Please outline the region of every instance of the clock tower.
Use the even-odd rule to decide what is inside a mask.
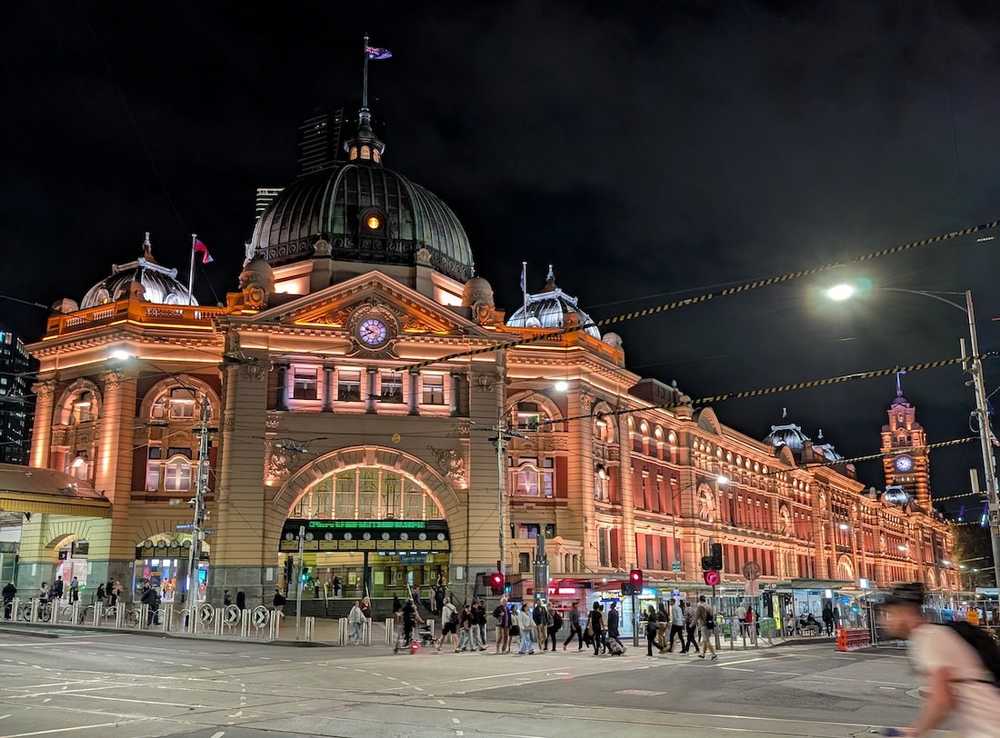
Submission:
[[[929,458],[926,448],[926,434],[923,428],[916,420],[916,407],[903,395],[900,375],[897,375],[897,393],[887,412],[889,422],[881,428],[881,450],[888,455],[882,457],[886,487],[899,486],[922,508],[930,510]]]

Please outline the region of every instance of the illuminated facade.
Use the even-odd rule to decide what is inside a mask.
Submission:
[[[50,578],[58,549],[73,540],[87,540],[91,582],[150,575],[148,561],[171,561],[161,580],[182,581],[184,541],[176,526],[189,522],[201,403],[211,408],[207,596],[243,589],[256,602],[282,582],[283,552],[297,550],[300,525],[310,568],[340,575],[346,586],[384,595],[446,574],[456,592],[496,566],[502,533],[510,578],[529,577],[538,535],[546,535],[552,575],[607,576],[639,565],[651,580],[692,584],[701,580],[700,560],[712,540],[724,544],[724,581],[742,581],[739,571],[748,560],[759,563],[764,583],[837,582],[843,587],[919,579],[936,588],[955,589],[958,575],[948,562],[953,532],[926,506],[927,465],[914,455],[907,477],[888,479],[914,491],[912,501],[866,490],[829,444],[813,443],[795,424],[778,425],[763,442],[720,424],[713,408],[694,409],[682,391],[628,371],[620,337],[589,329],[520,347],[441,361],[439,357],[589,321],[576,299],[557,287],[554,274],[509,317],[496,308],[490,283],[474,274],[472,252],[459,220],[438,197],[382,165],[383,149],[363,114],[356,135],[346,143],[344,160],[299,178],[278,194],[257,222],[250,255],[224,308],[189,305],[174,272],[156,264],[147,240],[144,256],[89,290],[87,306],[60,300],[43,339],[29,347],[40,363],[31,465],[62,470],[106,496],[113,509],[107,520],[35,515],[23,531],[19,587]],[[906,405],[907,440],[896,426],[900,407],[894,402],[884,443],[916,439],[912,405]],[[518,430],[499,459],[494,443],[498,421]]]

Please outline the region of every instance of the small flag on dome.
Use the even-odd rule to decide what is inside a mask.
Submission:
[[[366,46],[366,54],[368,59],[373,60],[386,60],[392,58],[392,51],[386,48]]]
[[[207,246],[199,239],[194,239],[192,246],[194,252],[202,254],[201,264],[207,264],[212,263],[214,260],[209,251]]]

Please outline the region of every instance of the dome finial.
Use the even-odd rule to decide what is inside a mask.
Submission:
[[[143,250],[143,258],[148,261],[154,261],[152,254],[152,250],[150,236],[150,232],[146,231],[144,235]]]
[[[903,397],[903,393],[902,389],[901,380],[902,375],[907,373],[904,371],[896,371],[897,397]]]
[[[543,292],[549,292],[553,291],[557,288],[555,281],[554,269],[552,264],[549,264],[547,276],[545,286],[544,284]]]
[[[369,36],[365,33],[363,47],[363,78],[362,101],[358,114],[358,126],[355,138],[345,143],[345,149],[348,153],[349,160],[353,161],[360,160],[380,164],[382,154],[385,148],[384,144],[375,135],[371,126],[371,114],[368,104],[368,60],[383,60],[393,58],[390,49],[369,46]]]
[[[787,419],[788,415],[787,408],[783,406],[782,411],[782,419]]]
[[[823,440],[824,437],[822,428],[821,427],[818,431],[817,436],[817,440]]]

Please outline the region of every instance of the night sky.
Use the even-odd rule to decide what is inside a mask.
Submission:
[[[362,33],[396,55],[371,67],[372,108],[385,125],[386,163],[448,201],[466,227],[481,274],[493,283],[500,306],[517,307],[520,262],[529,260],[529,288],[541,289],[548,262],[554,262],[558,283],[596,317],[654,303],[659,295],[801,268],[1000,217],[1000,14],[986,15],[978,3],[630,3],[431,3],[269,3],[94,4],[49,2],[8,6],[2,40],[4,175],[0,180],[0,236],[8,273],[0,292],[48,305],[63,295],[78,299],[90,285],[139,253],[143,231],[150,230],[157,259],[185,271],[191,232],[197,232],[218,259],[207,271],[218,296],[233,288],[253,221],[255,187],[288,183],[296,173],[295,133],[302,116],[318,105],[358,104]],[[964,316],[945,305],[911,295],[876,293],[858,302],[834,305],[818,289],[850,275],[901,288],[975,291],[983,349],[997,348],[1000,297],[992,289],[999,240],[981,245],[968,239],[942,248],[871,263],[868,268],[722,300],[621,327],[629,364],[636,371],[678,384],[694,396],[957,355]],[[887,379],[716,406],[722,421],[761,438],[784,408],[814,438],[819,427],[845,456],[875,452],[894,382]],[[906,377],[903,384],[933,442],[967,435],[972,396],[955,367]],[[936,494],[966,491],[977,445],[932,456]],[[35,339],[44,329],[45,311],[2,301],[0,320]],[[880,482],[879,464],[858,469],[866,483]],[[196,290],[202,303],[216,300],[204,279]],[[989,386],[1000,386],[995,362],[987,366]]]

